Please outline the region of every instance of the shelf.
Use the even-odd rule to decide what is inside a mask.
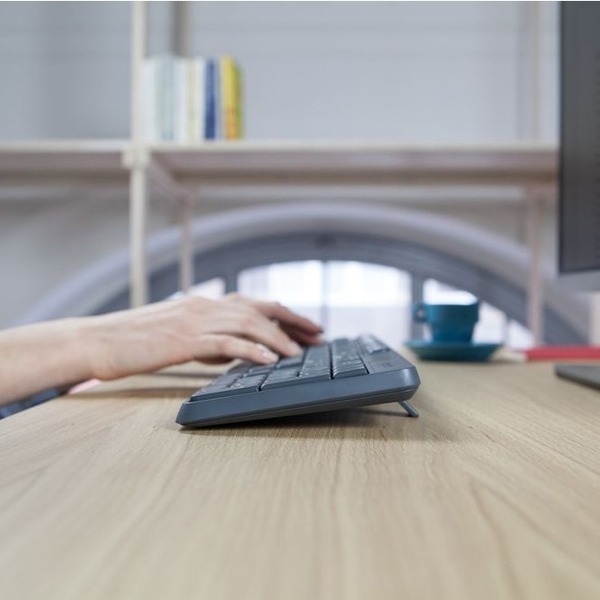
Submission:
[[[178,181],[189,183],[240,185],[256,184],[331,185],[347,184],[380,185],[554,185],[556,177],[556,147],[542,145],[446,145],[407,145],[361,142],[217,142],[185,147],[160,143],[152,147],[154,156]]]
[[[190,185],[338,185],[342,184],[379,186],[386,185],[414,185],[439,186],[450,185],[551,186],[556,183],[557,165],[557,151],[555,146],[534,144],[476,145],[416,145],[370,142],[341,142],[319,141],[308,142],[258,141],[218,141],[185,146],[165,143],[145,145],[151,155],[176,181]],[[126,181],[128,170],[123,162],[123,154],[131,145],[125,140],[89,140],[85,141],[50,141],[0,144],[0,173],[4,184],[14,185],[63,180],[92,182],[112,179]]]
[[[52,184],[67,184],[80,183],[91,184],[97,181],[105,184],[108,179],[117,179],[126,183],[128,174],[122,162],[123,153],[128,145],[126,141],[112,140],[49,141],[0,143],[0,175],[3,185],[14,186],[30,186]]]

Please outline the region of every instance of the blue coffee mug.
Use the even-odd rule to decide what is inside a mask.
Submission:
[[[474,328],[479,318],[479,302],[468,304],[431,304],[423,302],[416,302],[412,308],[412,316],[416,322],[428,324],[434,342],[468,342],[472,340]]]

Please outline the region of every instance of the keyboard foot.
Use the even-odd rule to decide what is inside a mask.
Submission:
[[[399,403],[404,409],[409,417],[417,418],[419,415],[418,411],[407,401],[405,400],[400,400]]]

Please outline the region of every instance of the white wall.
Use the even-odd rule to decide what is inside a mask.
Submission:
[[[532,3],[510,2],[194,2],[193,7],[193,53],[208,55],[235,54],[245,71],[247,132],[248,138],[343,139],[397,140],[403,142],[509,142],[532,134],[527,19]],[[0,141],[12,139],[122,137],[128,135],[130,3],[126,2],[1,2],[0,7]],[[49,289],[62,282],[89,263],[127,244],[126,189],[110,198],[66,197],[54,206],[27,196],[27,190],[0,190],[0,273],[5,291],[0,300],[0,326],[8,324]],[[539,129],[544,141],[557,140],[557,10],[555,2],[538,4],[542,15],[542,101]],[[443,208],[448,211],[519,238],[522,234],[519,215],[512,206],[491,216],[482,210]],[[149,46],[153,53],[169,49],[172,24],[169,3],[157,2],[149,5]],[[174,221],[169,206],[154,211],[153,229]],[[80,252],[75,252],[70,233],[75,231]]]
[[[205,55],[232,53],[240,60],[246,75],[248,137],[257,138],[362,138],[410,141],[512,141],[527,133],[528,125],[522,122],[528,90],[525,19],[531,3],[517,2],[193,2],[193,53]],[[121,137],[128,134],[128,97],[130,6],[128,2],[0,2],[0,81],[4,82],[0,102],[0,136],[4,138],[75,137]],[[557,11],[555,2],[542,2],[543,88],[543,138],[556,140],[556,70]],[[150,3],[149,51],[167,51],[172,25],[168,3]]]
[[[404,141],[511,141],[521,136],[519,103],[526,90],[521,80],[527,3],[513,2],[273,2],[209,3],[195,4],[195,53],[204,54],[230,52],[239,57],[247,74],[248,132],[251,137],[317,138],[321,137],[390,139]],[[556,7],[552,4],[542,3],[545,65],[551,69],[543,75],[551,87],[555,79]],[[554,104],[544,114],[544,134],[552,139],[556,134]]]

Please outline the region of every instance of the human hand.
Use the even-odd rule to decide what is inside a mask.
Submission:
[[[301,351],[299,344],[314,344],[320,341],[319,335],[322,331],[319,326],[278,303],[253,300],[234,294],[217,301],[196,296],[192,296],[161,302],[138,308],[89,318],[82,330],[87,342],[81,345],[89,363],[92,376],[101,379],[112,379],[136,373],[147,372],[171,365],[197,360],[208,362],[222,362],[237,358],[259,363],[274,362],[279,355],[290,356]]]

